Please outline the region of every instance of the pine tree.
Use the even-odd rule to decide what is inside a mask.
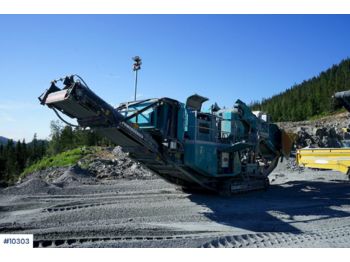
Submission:
[[[17,163],[15,148],[13,140],[8,140],[8,142],[6,148],[6,155],[5,174],[5,179],[10,182],[14,182],[14,177],[18,174],[20,169],[19,170],[18,161]]]
[[[250,106],[254,110],[262,110],[270,114],[275,121],[296,121],[305,120],[313,116],[328,113],[338,109],[332,99],[335,92],[342,91],[350,89],[350,59],[342,60],[339,65],[334,65],[329,69],[312,78],[292,87],[281,93],[267,99],[262,99],[261,102],[255,102]]]

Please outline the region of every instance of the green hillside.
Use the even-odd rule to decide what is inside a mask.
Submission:
[[[322,72],[316,77],[314,77],[290,88],[285,91],[270,98],[264,99],[260,102],[255,102],[250,105],[253,110],[261,110],[269,113],[272,117],[273,121],[300,121],[305,120],[319,116],[328,114],[338,109],[333,101],[332,96],[336,92],[350,89],[350,58],[343,60],[337,65],[334,65],[327,70]]]

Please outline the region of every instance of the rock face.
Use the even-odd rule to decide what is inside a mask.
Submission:
[[[337,130],[333,127],[314,128],[310,130],[310,128],[302,128],[297,131],[297,135],[295,143],[297,148],[310,147],[336,148],[342,147],[342,141],[346,133],[341,130]]]
[[[282,122],[277,124],[288,132],[296,134],[295,144],[296,148],[312,147],[331,148],[338,148],[346,145],[345,140],[350,139],[350,114],[346,112],[347,113],[343,113],[322,118],[322,119],[312,121],[292,122]]]

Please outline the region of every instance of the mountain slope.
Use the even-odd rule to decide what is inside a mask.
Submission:
[[[326,115],[337,109],[332,99],[335,92],[346,90],[350,89],[350,58],[343,60],[337,65],[334,65],[327,70],[322,72],[316,77],[314,77],[290,88],[285,91],[270,98],[262,100],[261,102],[255,102],[251,104],[252,110],[261,110],[269,113],[272,117],[274,121],[302,121],[318,115]]]
[[[9,139],[5,137],[1,136],[0,137],[0,144],[7,144],[7,142]]]

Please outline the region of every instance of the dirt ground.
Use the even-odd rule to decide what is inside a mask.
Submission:
[[[41,247],[350,247],[350,184],[346,176],[337,172],[306,170],[302,172],[287,170],[284,164],[280,164],[270,176],[271,186],[267,191],[254,192],[228,197],[213,195],[183,193],[174,186],[158,178],[142,179],[126,179],[84,182],[68,184],[60,187],[37,179],[32,179],[19,185],[0,190],[0,233],[34,233],[34,247]]]

